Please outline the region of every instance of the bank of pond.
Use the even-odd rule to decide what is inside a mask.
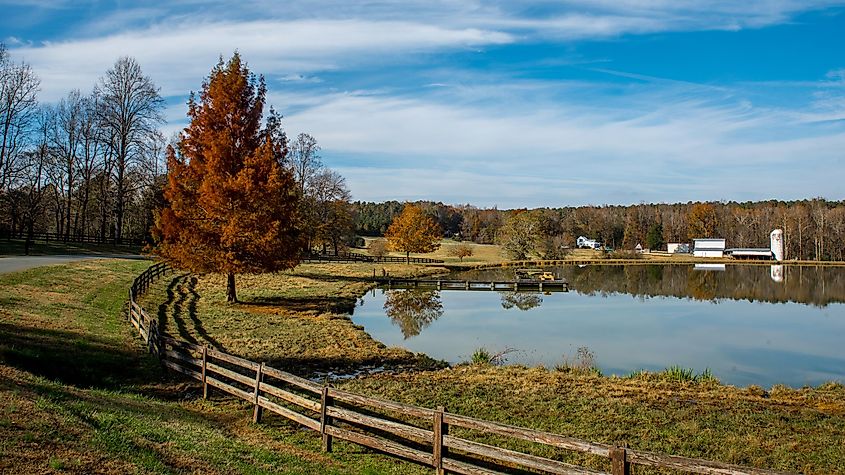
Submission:
[[[482,292],[376,289],[363,297],[351,318],[379,341],[453,363],[472,361],[482,348],[503,363],[545,367],[592,366],[605,375],[627,375],[641,371],[659,372],[671,367],[685,375],[689,367],[696,374],[711,375],[726,384],[770,386],[781,384],[793,387],[814,386],[831,381],[845,382],[845,269],[836,267],[785,266],[604,265],[596,266],[563,266],[548,269],[571,285],[569,293],[511,292]],[[499,268],[454,273],[447,278],[491,281],[513,278],[513,269]]]

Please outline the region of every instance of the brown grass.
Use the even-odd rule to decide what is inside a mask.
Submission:
[[[345,370],[368,366],[398,367],[436,364],[426,358],[399,348],[388,348],[373,339],[349,318],[359,299],[372,285],[373,270],[380,276],[383,270],[395,276],[409,276],[442,272],[437,268],[401,265],[343,264],[304,264],[289,272],[239,277],[237,282],[240,304],[225,304],[225,277],[211,274],[192,278],[180,273],[158,285],[142,302],[149,310],[158,307],[158,315],[168,333],[195,343],[207,343],[237,355],[301,373],[310,370]]]

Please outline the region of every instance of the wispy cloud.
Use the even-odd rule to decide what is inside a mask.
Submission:
[[[198,79],[203,77],[221,54],[229,55],[234,48],[243,53],[255,70],[280,75],[332,70],[351,65],[383,60],[385,55],[403,55],[443,49],[473,47],[511,42],[509,34],[472,28],[456,29],[424,24],[401,22],[376,22],[352,20],[319,20],[269,21],[163,25],[97,38],[51,42],[36,46],[16,48],[14,54],[32,64],[41,77],[45,99],[54,100],[73,88],[88,89],[120,56],[129,55],[139,60],[145,71],[158,79],[165,95],[176,95],[198,86]]]

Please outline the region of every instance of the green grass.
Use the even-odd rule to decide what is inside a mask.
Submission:
[[[157,360],[147,355],[141,342],[125,319],[126,288],[150,262],[99,260],[39,268],[0,276],[0,473],[183,473],[382,474],[429,473],[427,469],[372,453],[357,446],[338,441],[333,454],[322,454],[319,436],[277,416],[267,415],[263,424],[251,424],[251,406],[216,394],[210,402],[200,399],[198,387],[164,375]]]
[[[40,241],[32,243],[29,255],[105,254],[109,255],[114,254],[131,254],[136,255],[141,252],[143,246],[137,245],[124,245],[85,243],[65,243],[58,241],[52,241],[48,242]],[[25,241],[21,239],[0,239],[0,255],[25,255]]]
[[[373,454],[352,444],[336,443],[336,454],[322,454],[318,436],[270,414],[264,424],[252,425],[250,405],[219,396],[203,402],[195,385],[166,378],[122,317],[127,285],[147,263],[135,261],[98,261],[77,263],[0,276],[0,472],[90,471],[160,473],[426,473],[430,470]],[[572,356],[566,370],[465,364],[451,369],[366,377],[337,384],[345,389],[426,407],[445,406],[448,411],[608,443],[626,443],[633,448],[766,468],[811,473],[845,473],[845,387],[833,383],[813,389],[735,388],[718,384],[706,370],[701,375],[680,367],[657,373],[642,372],[625,378],[605,377],[572,368],[591,368],[589,349]],[[146,308],[159,315],[168,331],[184,339],[216,343],[231,352],[259,361],[279,363],[299,372],[338,364],[431,363],[400,349],[384,348],[345,315],[370,284],[367,279],[382,266],[314,264],[281,274],[239,278],[240,305],[225,304],[225,279],[211,274],[193,279],[180,274],[166,276],[142,301]],[[455,429],[453,434],[607,470],[606,460]],[[428,267],[385,266],[394,276],[436,272]],[[66,362],[81,361],[78,369]]]
[[[845,388],[833,383],[819,388],[795,390],[777,386],[767,393],[721,385],[672,381],[665,378],[622,378],[602,377],[588,373],[551,371],[545,369],[507,366],[468,365],[442,371],[362,378],[343,383],[343,389],[431,408],[443,405],[448,411],[525,427],[529,427],[602,443],[627,443],[631,448],[780,470],[817,474],[845,473],[845,453],[842,436],[845,432]],[[496,436],[484,436],[476,432],[453,428],[451,434],[604,470],[610,469],[605,460]],[[635,473],[654,473],[638,467]]]

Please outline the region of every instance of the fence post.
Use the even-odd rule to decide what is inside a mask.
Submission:
[[[437,475],[444,475],[445,473],[442,462],[446,450],[443,446],[443,436],[448,433],[448,426],[444,424],[443,420],[444,410],[445,410],[443,406],[438,406],[433,418],[433,456],[432,465],[434,466]]]
[[[263,412],[263,408],[259,404],[260,390],[260,386],[263,376],[264,371],[265,363],[262,362],[256,370],[256,375],[254,391],[254,402],[253,423],[260,423],[262,416]]]
[[[332,436],[326,433],[326,427],[331,425],[331,419],[327,413],[327,407],[332,405],[332,399],[328,392],[328,386],[324,386],[322,390],[321,399],[320,431],[322,435],[322,447],[324,452],[332,452]]]
[[[208,347],[203,345],[202,350],[202,377],[203,395],[203,399],[207,399],[208,395],[208,388],[206,376],[207,372],[207,353]]]
[[[627,460],[625,448],[615,447],[610,449],[609,453],[610,455],[612,467],[612,475],[630,475],[630,465]]]

